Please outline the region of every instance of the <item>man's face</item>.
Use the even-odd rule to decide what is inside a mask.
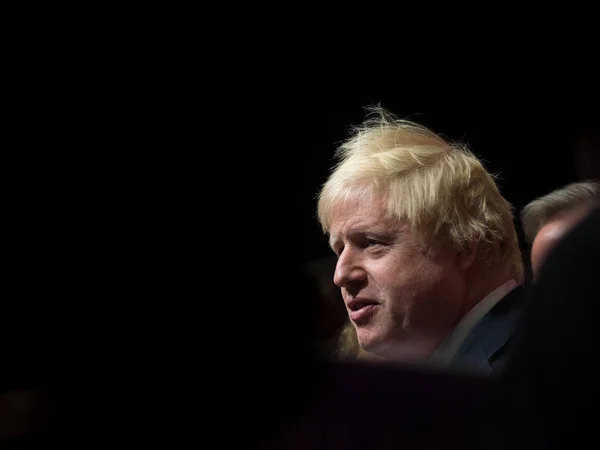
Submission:
[[[420,245],[417,237],[407,224],[387,216],[383,198],[374,198],[372,202],[368,197],[338,205],[331,224],[330,235],[331,247],[338,256],[334,281],[340,288],[350,318],[356,329],[359,344],[366,351],[392,359],[421,360],[429,355],[453,328],[465,295],[465,285],[460,271],[457,267],[457,253],[449,250],[438,250],[435,255],[428,254]]]

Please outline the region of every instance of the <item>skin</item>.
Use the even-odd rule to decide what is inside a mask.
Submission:
[[[534,278],[538,277],[541,269],[551,252],[559,241],[577,224],[588,214],[592,207],[590,206],[567,212],[553,218],[540,229],[534,239],[531,251],[531,261]]]

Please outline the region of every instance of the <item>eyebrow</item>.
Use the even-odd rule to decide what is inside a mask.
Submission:
[[[395,238],[399,237],[399,230],[395,230],[395,233],[389,230],[385,230],[376,224],[371,227],[367,226],[361,226],[348,230],[350,231],[346,234],[350,236],[358,234],[368,235],[367,234],[373,235],[377,237],[383,238],[387,238],[392,237],[393,234]],[[329,241],[329,246],[333,249],[336,244],[341,240],[338,236],[330,236]]]

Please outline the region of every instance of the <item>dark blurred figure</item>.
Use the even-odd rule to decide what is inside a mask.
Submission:
[[[524,207],[521,216],[522,225],[527,242],[532,246],[531,253],[531,263],[534,275],[536,276],[544,262],[550,252],[564,235],[585,217],[600,201],[600,184],[593,181],[587,181],[569,184],[532,201]]]
[[[600,316],[600,292],[597,281],[600,264],[600,210],[596,209],[560,241],[545,263],[533,288],[531,300],[523,314],[519,330],[515,336],[515,350],[507,365],[502,396],[506,401],[496,422],[488,429],[499,438],[492,441],[503,444],[499,448],[547,449],[598,448],[598,408],[600,404],[600,328],[597,321]]]

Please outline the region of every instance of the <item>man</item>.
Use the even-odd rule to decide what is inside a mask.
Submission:
[[[570,184],[560,189],[555,190],[546,195],[535,200],[526,205],[520,215],[525,236],[531,247],[531,259],[532,269],[535,279],[548,255],[560,239],[575,225],[581,221],[598,202],[600,197],[600,184],[592,181],[584,181]]]
[[[372,115],[338,150],[339,163],[319,194],[318,214],[321,225],[330,236],[330,244],[338,259],[333,282],[339,286],[361,349],[388,360],[459,367],[491,374],[501,369],[520,308],[519,286],[523,279],[523,266],[510,204],[502,197],[492,177],[465,145],[448,142],[430,130],[415,123],[398,119],[381,108],[372,108]]]
[[[567,232],[548,256],[531,290],[531,295],[514,336],[514,350],[506,367],[498,400],[488,427],[481,430],[501,446],[496,448],[529,449],[547,449],[584,448],[598,439],[597,407],[600,402],[600,329],[597,322],[600,315],[600,295],[596,276],[600,265],[600,208],[594,208]]]

